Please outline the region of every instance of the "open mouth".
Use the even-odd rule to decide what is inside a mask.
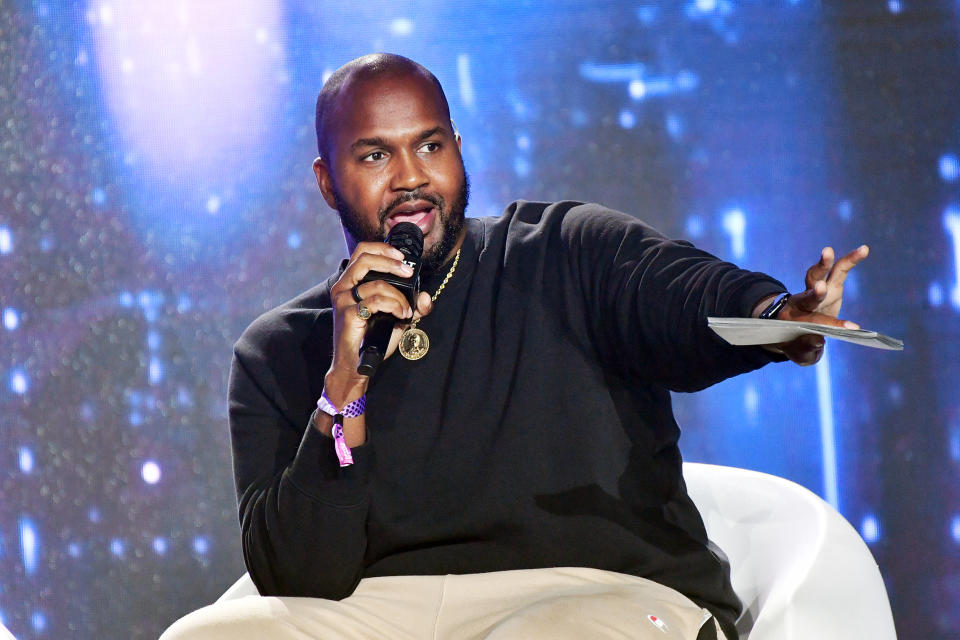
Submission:
[[[389,216],[386,221],[387,228],[388,230],[398,223],[403,222],[410,222],[416,224],[425,235],[431,227],[436,213],[436,208],[432,203],[425,201],[418,201],[398,206]]]

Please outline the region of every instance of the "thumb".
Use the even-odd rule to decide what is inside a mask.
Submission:
[[[816,281],[811,287],[801,293],[793,295],[789,300],[785,306],[787,313],[779,315],[781,319],[792,319],[791,316],[797,313],[789,313],[794,310],[798,311],[803,314],[816,312],[826,296],[827,287],[824,281]]]
[[[431,312],[433,308],[433,303],[430,296],[427,292],[419,292],[416,302],[416,307],[414,315],[414,320],[418,320]]]

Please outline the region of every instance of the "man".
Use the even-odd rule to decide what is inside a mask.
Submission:
[[[380,54],[356,59],[333,74],[318,97],[316,178],[324,198],[340,215],[350,258],[330,279],[258,319],[237,343],[230,387],[231,430],[245,561],[261,595],[289,597],[250,599],[208,607],[174,624],[166,637],[690,638],[736,638],[733,626],[740,609],[723,555],[709,545],[699,515],[685,491],[669,390],[692,391],[779,359],[810,365],[820,357],[824,341],[816,336],[762,348],[732,348],[708,331],[706,316],[762,315],[851,327],[837,318],[846,273],[868,254],[865,246],[836,261],[828,248],[806,275],[807,291],[787,298],[782,284],[762,274],[746,272],[683,243],[671,241],[629,216],[593,204],[514,202],[499,219],[465,219],[469,185],[446,100],[433,74],[406,58]],[[423,290],[412,306],[399,290],[382,281],[362,281],[371,270],[409,276],[401,253],[382,242],[391,226],[405,220],[424,231]],[[387,358],[372,379],[357,373],[358,354],[371,315],[380,311],[397,317]],[[403,333],[412,327],[428,336],[429,348],[420,360],[393,355]]]

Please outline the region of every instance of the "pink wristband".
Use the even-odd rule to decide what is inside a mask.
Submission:
[[[353,464],[352,452],[346,443],[343,431],[343,417],[357,417],[363,414],[365,410],[365,395],[347,404],[342,409],[338,409],[327,397],[325,389],[317,403],[318,409],[334,417],[334,424],[331,434],[334,440],[334,445],[340,467],[345,467]]]
[[[342,422],[343,416],[338,413],[334,418],[334,423],[332,433],[334,440],[335,449],[338,459],[340,467],[345,467],[353,464],[352,451],[346,443],[343,432]]]

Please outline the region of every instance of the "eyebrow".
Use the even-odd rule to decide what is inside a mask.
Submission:
[[[372,138],[361,138],[356,140],[351,146],[351,150],[355,150],[362,147],[368,147],[387,146],[386,140],[381,137],[374,137]]]
[[[354,151],[363,147],[385,147],[390,146],[385,138],[377,136],[378,137],[364,138],[357,139],[349,148]],[[423,141],[438,134],[446,131],[443,126],[437,126],[430,129],[425,130],[418,135],[414,142],[418,143]]]
[[[423,131],[417,138],[416,142],[421,142],[440,133],[446,132],[442,126],[438,126],[431,129]]]

